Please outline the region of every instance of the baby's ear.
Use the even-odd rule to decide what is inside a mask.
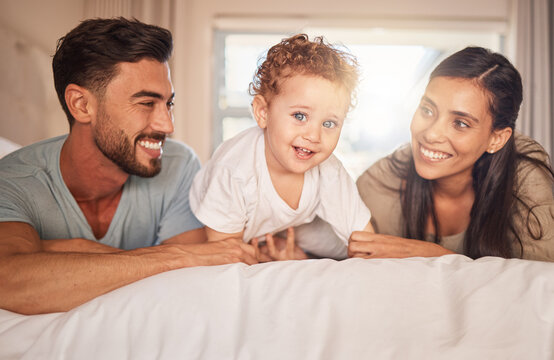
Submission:
[[[252,109],[253,115],[260,128],[264,129],[267,127],[268,111],[268,103],[262,95],[256,95],[253,100],[252,105]]]

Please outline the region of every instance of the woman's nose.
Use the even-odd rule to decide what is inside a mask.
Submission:
[[[444,141],[446,131],[445,127],[445,123],[442,119],[438,118],[429,122],[423,132],[423,137],[425,141],[429,143],[440,142]]]

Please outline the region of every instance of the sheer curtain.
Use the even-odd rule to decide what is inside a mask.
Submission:
[[[514,0],[514,16],[516,31],[516,58],[515,63],[523,78],[524,98],[518,121],[518,128],[521,132],[530,136],[538,141],[552,157],[554,148],[554,133],[553,118],[554,114],[553,71],[554,60],[553,55],[554,36],[553,31],[553,0]]]

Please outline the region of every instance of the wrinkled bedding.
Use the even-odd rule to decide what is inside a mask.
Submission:
[[[0,310],[0,359],[12,359],[314,359],[554,359],[554,264],[534,261],[510,260],[489,257],[474,261],[462,255],[449,255],[438,258],[422,258],[371,260],[353,259],[338,261],[328,259],[278,262],[249,266],[242,264],[182,269],[153,276],[108,293],[65,313],[28,316]]]

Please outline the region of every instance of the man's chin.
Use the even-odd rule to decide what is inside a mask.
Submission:
[[[131,175],[147,178],[153,177],[157,175],[161,172],[162,166],[161,159],[152,159],[149,165],[146,166],[139,163],[137,163],[132,166],[127,168],[123,168],[124,171]]]

